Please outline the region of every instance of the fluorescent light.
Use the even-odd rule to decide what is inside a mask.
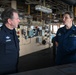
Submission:
[[[39,5],[36,5],[35,8],[35,10],[41,11],[45,13],[49,13],[47,14],[52,13],[52,9]]]

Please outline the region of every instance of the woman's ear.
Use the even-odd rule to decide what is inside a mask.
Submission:
[[[75,18],[71,18],[73,22],[74,19]]]

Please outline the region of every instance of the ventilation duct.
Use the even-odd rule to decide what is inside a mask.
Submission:
[[[35,8],[35,10],[41,11],[45,13],[49,13],[47,14],[52,13],[52,9],[48,8],[44,6],[38,5],[36,5]]]

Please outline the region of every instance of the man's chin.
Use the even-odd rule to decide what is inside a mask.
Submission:
[[[16,29],[18,26],[15,26]]]

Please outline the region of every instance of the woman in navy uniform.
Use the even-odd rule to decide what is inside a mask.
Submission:
[[[17,10],[16,10],[12,8],[7,8],[2,12],[1,16],[3,23],[3,24],[0,30],[0,75],[4,75],[17,72],[17,68],[19,55],[19,42],[18,38],[16,34],[15,28],[18,27],[19,22],[20,22]]]
[[[64,27],[58,29],[55,40],[56,42],[57,51],[56,56],[56,64],[59,65],[63,64],[76,63],[76,28],[74,24],[73,25],[73,21],[74,17],[72,12],[67,11],[67,13],[66,11],[63,15],[63,19]]]

